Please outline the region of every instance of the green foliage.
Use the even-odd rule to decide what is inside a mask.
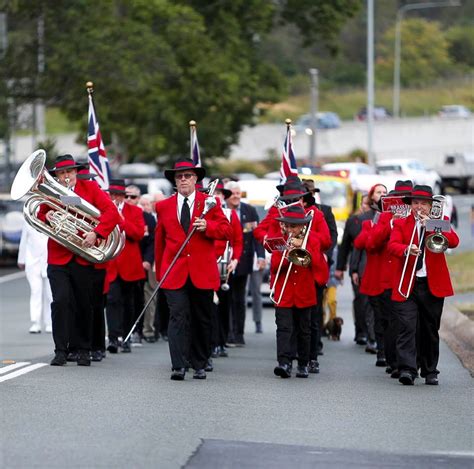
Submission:
[[[474,67],[474,28],[472,24],[465,26],[456,26],[449,29],[446,33],[446,38],[448,42],[448,46],[449,54],[453,61],[459,64],[466,65],[469,67]]]
[[[125,154],[121,156],[128,160],[149,160],[164,156],[171,158],[188,153],[188,121],[193,118],[197,123],[204,161],[226,154],[244,125],[253,123],[255,106],[260,101],[276,102],[284,92],[284,82],[281,72],[272,64],[260,58],[258,51],[262,39],[272,28],[281,12],[284,21],[320,31],[330,41],[345,20],[355,9],[349,0],[322,1],[319,8],[309,8],[310,16],[304,23],[287,15],[298,5],[308,6],[305,0],[294,0],[281,4],[264,0],[222,0],[218,2],[203,0],[111,0],[98,2],[94,0],[35,0],[16,0],[8,3],[6,8],[9,22],[9,48],[0,68],[0,79],[11,82],[10,96],[14,96],[17,104],[42,96],[48,105],[58,106],[72,122],[82,122],[82,133],[85,141],[87,98],[84,82],[91,80],[95,85],[95,101],[104,141],[111,142],[112,133]],[[37,54],[38,50],[37,21],[40,16],[45,20],[45,73],[38,74]]]
[[[426,21],[422,19],[411,18],[403,21],[401,28],[401,56],[400,79],[403,86],[418,86],[431,82],[437,78],[449,75],[451,64],[448,52],[448,43],[441,30],[438,23]],[[394,53],[395,27],[391,27],[384,35],[378,51],[377,62],[377,77],[381,84],[393,83]]]

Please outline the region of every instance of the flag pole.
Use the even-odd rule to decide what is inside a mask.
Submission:
[[[196,121],[192,120],[190,122],[189,120],[190,132],[190,157],[192,161],[193,159],[193,132],[195,132],[196,128]]]
[[[285,121],[285,122],[287,126],[287,137],[286,142],[287,140],[287,146],[286,151],[287,155],[289,155],[291,134],[291,126],[292,120],[288,118]]]

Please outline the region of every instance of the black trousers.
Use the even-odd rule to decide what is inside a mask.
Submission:
[[[370,306],[368,302],[368,298],[367,295],[361,294],[359,290],[359,286],[354,284],[355,283],[351,280],[353,291],[354,296],[353,303],[354,323],[355,327],[355,339],[367,339],[368,334],[366,321],[367,311]]]
[[[290,308],[285,308],[275,307],[276,316],[275,321],[277,328],[276,334],[277,348],[277,359],[280,364],[290,364],[294,356],[294,346],[293,342],[296,337],[296,346],[298,357],[298,364],[301,366],[307,366],[310,356],[310,343],[311,331],[310,327],[311,317],[311,308],[298,308],[294,307]]]
[[[74,259],[64,265],[48,265],[47,271],[53,298],[51,306],[53,337],[56,352],[60,351],[67,352],[70,340],[70,335],[74,336],[75,346],[78,350],[88,352],[91,348],[92,322],[92,305],[91,301],[92,281],[95,268],[91,265],[85,266],[77,263]]]
[[[311,314],[310,327],[311,331],[310,346],[310,360],[317,360],[318,356],[318,352],[322,350],[323,346],[321,338],[322,331],[323,325],[323,300],[324,292],[327,286],[320,286],[316,284],[316,298],[317,304],[311,307]]]
[[[229,281],[231,296],[231,330],[229,331],[230,339],[234,339],[236,343],[244,343],[244,334],[246,314],[246,287],[248,275],[231,275]]]
[[[209,355],[211,343],[211,323],[213,290],[196,289],[189,278],[182,288],[174,290],[168,289],[164,290],[170,311],[170,315],[168,331],[168,338],[171,360],[173,369],[186,368],[188,359],[194,369],[204,369]]]
[[[393,370],[398,368],[396,349],[396,340],[398,333],[398,320],[393,308],[394,303],[391,299],[392,289],[387,289],[381,294],[382,314],[381,318],[382,322],[384,343],[384,352],[387,363]]]
[[[144,298],[144,292],[145,280],[139,280],[135,282],[134,295],[134,300],[135,304],[134,309],[135,315],[133,319],[134,322],[143,309],[145,303]],[[144,316],[143,314],[139,321],[135,330],[137,332],[141,335],[143,335],[143,326]]]
[[[155,315],[154,325],[155,329],[155,334],[158,338],[158,334],[164,335],[168,336],[169,316],[169,308],[164,290],[158,290],[157,297]]]
[[[377,345],[377,351],[379,358],[385,355],[384,349],[385,351],[384,320],[385,310],[387,307],[387,302],[383,292],[382,294],[375,296],[369,296],[369,303],[372,309],[373,313],[373,326],[375,341]]]
[[[220,346],[225,346],[229,332],[230,303],[231,294],[231,290],[225,291],[218,289],[217,294],[219,301],[219,305],[214,305],[213,312],[212,335],[212,348]]]
[[[420,375],[424,377],[438,374],[437,366],[439,357],[439,336],[438,332],[445,298],[437,298],[430,292],[426,278],[417,278],[412,293],[405,302],[394,302],[394,310],[398,318],[399,329],[396,343],[399,371],[409,371],[415,376],[419,365],[421,369]],[[417,342],[417,324],[418,326],[418,345]],[[417,347],[419,356],[417,358]]]
[[[106,308],[109,339],[117,340],[120,335],[124,338],[128,334],[134,323],[135,319],[135,296],[136,282],[128,282],[118,277],[110,284],[110,288],[107,297],[107,304]]]
[[[105,351],[105,296],[103,292],[106,273],[106,269],[94,269],[92,285],[92,298],[93,320],[91,346],[91,350],[96,351]]]

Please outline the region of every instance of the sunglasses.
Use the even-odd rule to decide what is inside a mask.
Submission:
[[[125,198],[128,199],[132,199],[134,200],[138,198],[138,196],[136,195],[126,195]]]
[[[195,173],[182,173],[180,174],[176,174],[175,177],[176,180],[185,179],[189,179],[194,176],[195,176]]]

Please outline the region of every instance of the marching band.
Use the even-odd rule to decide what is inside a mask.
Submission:
[[[460,242],[443,210],[443,199],[435,195],[429,186],[412,185],[412,181],[398,181],[390,193],[382,183],[374,186],[367,196],[365,210],[350,217],[336,258],[332,254],[337,242],[337,232],[331,208],[320,203],[314,183],[290,174],[277,188],[280,193],[261,222],[254,207],[242,202],[239,182],[212,181],[208,188],[198,189],[207,172],[190,158],[179,158],[164,176],[175,186],[175,194],[154,204],[144,196],[143,205],[138,187],[126,187],[124,180],[112,180],[105,192],[70,155],[59,156],[50,170],[44,169],[45,155],[41,150],[30,156],[19,171],[12,187],[13,199],[29,194],[24,215],[29,225],[48,236],[48,277],[52,292],[51,313],[55,356],[50,365],[63,366],[70,360],[83,367],[102,360],[108,353],[131,352],[132,342],[153,341],[160,335],[168,340],[172,381],[183,381],[189,369],[194,369],[193,378],[203,380],[213,369],[212,358],[229,356],[227,347],[245,346],[246,287],[256,260],[265,266],[265,250],[270,254],[270,296],[275,306],[277,364],[273,373],[280,378],[291,378],[295,361],[298,379],[320,372],[319,356],[323,354],[321,336],[329,330],[329,337],[338,340],[343,321],[331,314],[331,324],[323,323],[323,299],[332,262],[334,279],[342,280],[350,256],[351,279],[355,295],[354,309],[355,341],[376,355],[376,364],[404,385],[413,385],[419,375],[430,385],[438,385],[439,327],[445,297],[454,295],[444,253]],[[168,326],[157,324],[169,313]],[[255,318],[256,330],[261,332],[261,318]]]

